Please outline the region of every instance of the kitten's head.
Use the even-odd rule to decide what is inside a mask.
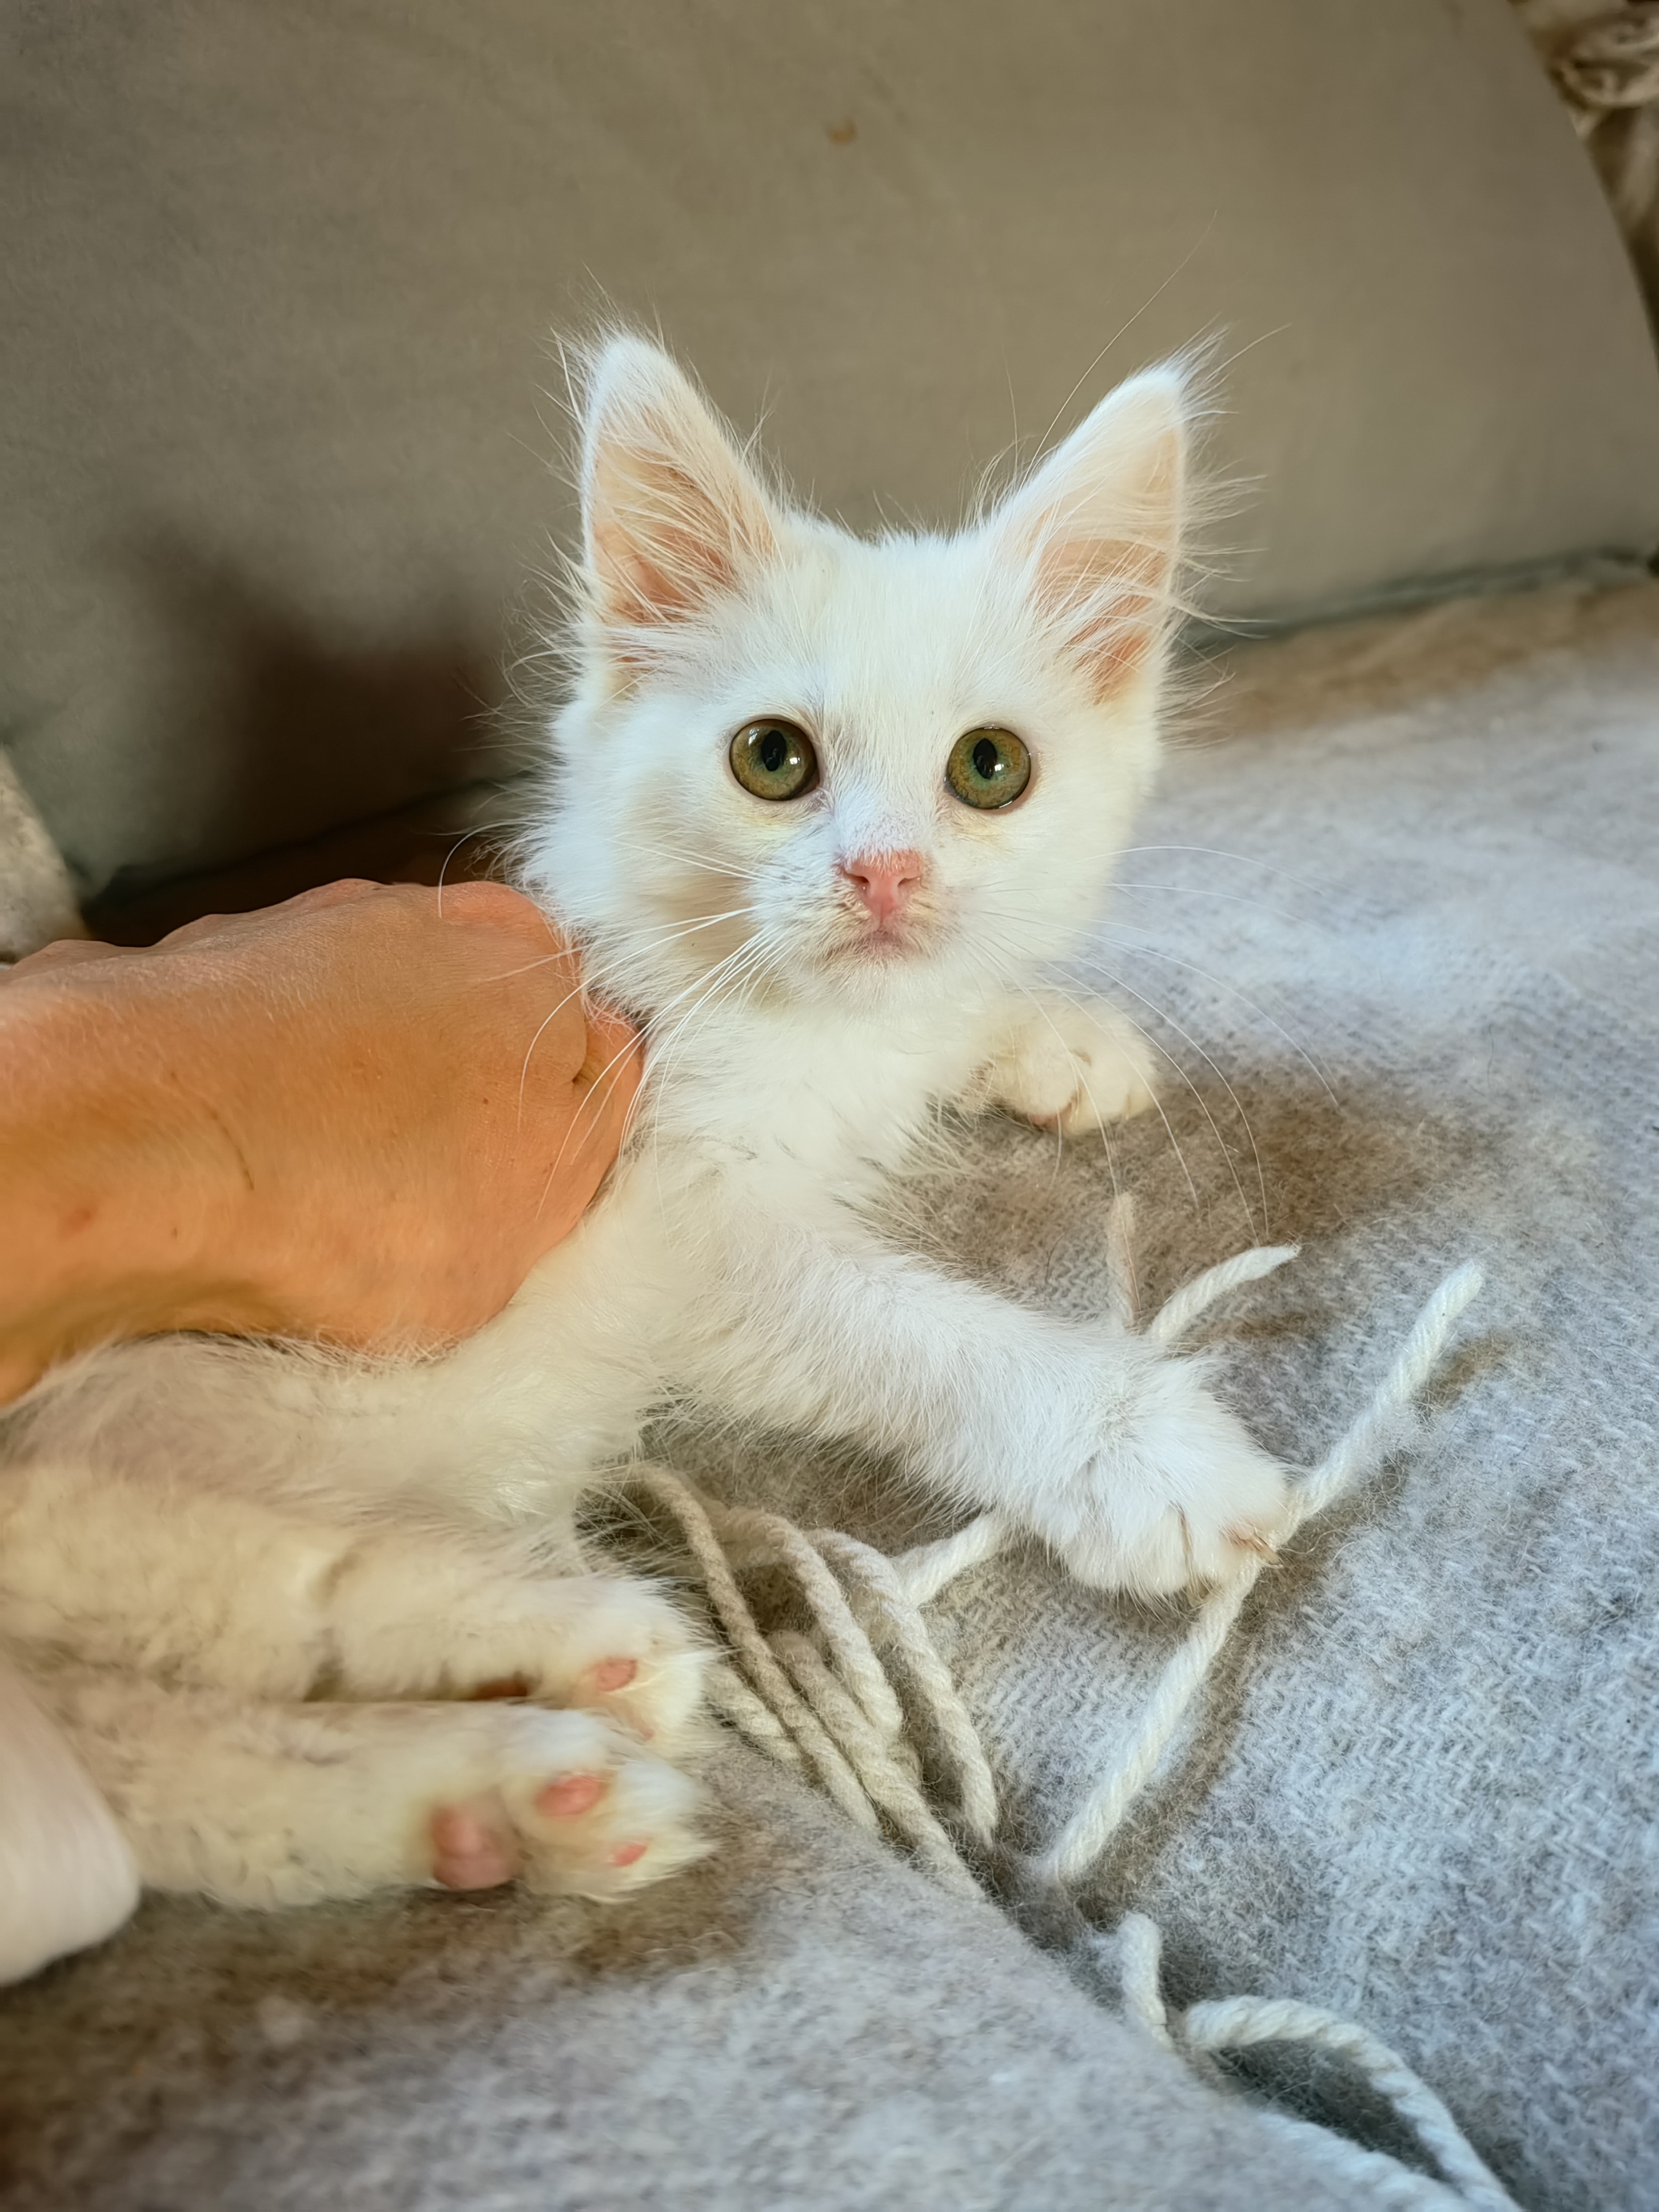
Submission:
[[[647,1012],[701,1001],[706,989],[891,1013],[988,999],[1071,949],[1092,917],[1152,767],[1183,515],[1188,404],[1182,372],[1160,368],[1121,385],[993,512],[959,534],[858,539],[791,505],[769,485],[676,366],[654,345],[624,336],[592,358],[582,409],[583,553],[576,695],[556,721],[556,801],[529,854],[529,880],[586,939],[602,988]]]

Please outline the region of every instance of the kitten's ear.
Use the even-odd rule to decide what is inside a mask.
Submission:
[[[701,395],[666,354],[641,338],[614,337],[593,356],[586,379],[582,413],[582,501],[586,562],[593,611],[605,627],[632,631],[693,617],[711,598],[738,585],[746,570],[774,550],[777,529],[772,505]]]
[[[1005,502],[990,526],[1011,556],[1029,567],[1034,599],[1085,667],[1097,697],[1103,702],[1156,665],[1170,624],[1186,495],[1188,403],[1180,368],[1165,366],[1133,377],[1114,391]]]

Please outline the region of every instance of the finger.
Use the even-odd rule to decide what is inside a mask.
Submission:
[[[155,950],[175,948],[233,933],[246,934],[261,932],[274,920],[298,916],[386,893],[389,888],[365,879],[347,878],[306,890],[274,905],[236,914],[214,914],[200,916],[171,932],[159,941]]]
[[[37,975],[49,969],[59,969],[94,960],[126,957],[132,948],[114,946],[100,941],[87,939],[58,939],[16,962],[8,969],[0,971],[0,980]]]
[[[621,1018],[605,1012],[590,1036],[590,1050],[571,1090],[564,1093],[566,1111],[556,1156],[545,1171],[533,1218],[532,1264],[569,1233],[589,1206],[620,1152],[643,1073],[643,1042]]]
[[[395,888],[366,878],[347,878],[302,891],[270,910],[276,912],[300,913],[357,902]]]
[[[40,1378],[47,1364],[46,1358],[35,1348],[0,1344],[0,1408],[20,1398]]]
[[[587,1050],[576,1079],[579,1087],[587,1088],[605,1077],[607,1070],[616,1076],[615,1086],[626,1105],[630,1103],[641,1080],[643,1066],[643,1043],[631,1022],[623,1015],[594,1000],[585,1000],[587,1036]]]
[[[566,941],[544,911],[526,894],[504,883],[485,879],[459,882],[429,893],[447,922],[489,924],[534,936],[538,950],[555,953],[567,950]]]
[[[631,1125],[634,1107],[643,1077],[645,1049],[640,1038],[630,1036],[623,1048],[601,1062],[590,1084],[579,1083],[582,1098],[578,1111],[580,1128],[584,1132],[588,1147],[589,1171],[593,1175],[593,1189],[615,1160]],[[590,1188],[580,1202],[585,1206],[592,1192]]]

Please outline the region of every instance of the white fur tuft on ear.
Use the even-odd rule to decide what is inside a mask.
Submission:
[[[594,354],[585,380],[581,484],[586,563],[593,612],[606,628],[633,631],[693,617],[714,595],[736,587],[747,568],[773,551],[776,540],[775,514],[762,486],[742,460],[719,419],[687,377],[662,349],[635,336],[617,336]]]
[[[1186,500],[1188,407],[1186,380],[1179,367],[1164,367],[1133,377],[1109,395],[1003,504],[989,525],[1012,555],[1030,564],[1033,596],[1082,663],[1097,697],[1103,701],[1155,665],[1176,610],[1175,587]]]

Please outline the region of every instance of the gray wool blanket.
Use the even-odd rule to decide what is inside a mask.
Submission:
[[[1465,602],[1237,651],[1198,708],[1085,971],[1144,1019],[1170,1056],[1162,1107],[1093,1149],[992,1120],[967,1134],[964,1171],[926,1193],[927,1236],[957,1263],[1033,1299],[1083,1314],[1107,1303],[1103,1225],[1115,1189],[1135,1193],[1144,1302],[1247,1243],[1300,1241],[1303,1257],[1206,1317],[1225,1391],[1272,1449],[1310,1462],[1355,1413],[1439,1277],[1474,1256],[1489,1279],[1429,1394],[1421,1435],[1261,1582],[1183,1739],[1078,1899],[1099,1929],[1133,1909],[1158,1922],[1175,2002],[1255,1991],[1326,2007],[1380,2033],[1443,2095],[1478,2151],[1530,2212],[1635,2212],[1659,2203],[1659,1798],[1654,1332],[1659,1109],[1659,584]],[[1346,2207],[1395,2201],[1259,2117],[1273,2104],[1411,2159],[1410,2141],[1340,2061],[1266,2045],[1212,2083],[1157,2046],[1075,1967],[1078,1932],[952,1899],[799,1784],[735,1744],[716,1761],[722,1849],[708,1864],[626,1906],[423,1895],[268,1919],[153,1901],[117,1942],[0,1996],[0,2182],[15,2208],[429,2208],[1032,2209]],[[1109,1762],[1184,1623],[1078,1589],[1035,1553],[1015,1553],[963,1575],[929,1615],[994,1761],[1017,1846],[1046,1842]],[[946,1527],[879,1468],[806,1462],[787,1438],[731,1444],[680,1432],[657,1444],[715,1493],[845,1526],[890,1550]]]

